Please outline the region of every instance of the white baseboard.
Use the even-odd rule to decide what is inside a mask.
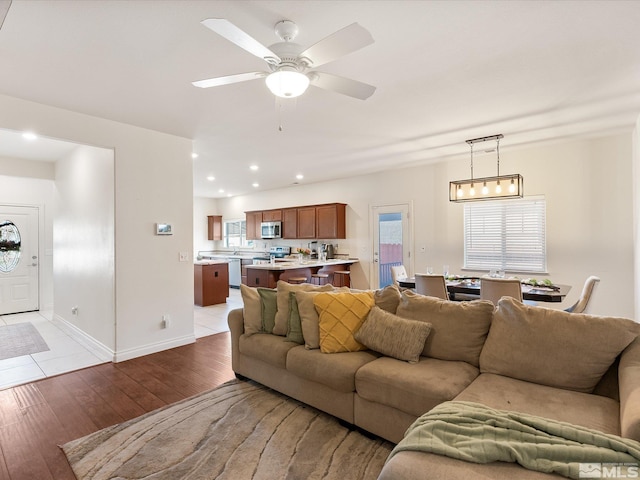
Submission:
[[[115,357],[115,352],[110,348],[95,339],[82,330],[59,315],[54,313],[52,319],[53,323],[54,323],[97,356],[102,360],[113,362]]]
[[[178,347],[189,344],[195,343],[196,338],[194,334],[184,336],[165,341],[124,350],[115,351],[113,362],[119,362],[155,353],[169,349]]]
[[[159,352],[165,350],[189,344],[196,343],[196,338],[194,334],[187,335],[182,337],[174,338],[170,340],[141,346],[125,350],[115,351],[112,350],[57,314],[53,314],[53,322],[84,346],[89,349],[102,360],[113,362],[115,363]]]

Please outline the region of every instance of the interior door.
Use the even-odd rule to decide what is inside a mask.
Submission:
[[[14,313],[39,310],[39,263],[38,259],[39,223],[39,211],[38,207],[0,205],[0,314]]]
[[[409,273],[411,269],[410,261],[411,251],[409,209],[409,204],[396,204],[398,205],[371,206],[374,244],[373,249],[373,270],[372,277],[373,288],[381,288],[393,283],[391,275],[391,266],[404,265]]]

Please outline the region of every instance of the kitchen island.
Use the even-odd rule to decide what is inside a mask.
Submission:
[[[279,261],[274,264],[247,265],[247,286],[259,287],[276,288],[278,280],[288,281],[288,279],[298,277],[306,277],[308,282],[311,280],[311,275],[318,273],[328,275],[327,282],[337,286],[349,286],[348,281],[348,274],[346,283],[344,279],[345,275],[336,272],[349,271],[352,264],[357,263],[358,259],[332,259],[324,261],[310,260],[306,262],[288,261]]]
[[[229,295],[229,265],[227,261],[223,260],[201,260],[194,263],[194,304],[200,306],[207,306],[216,304],[225,303],[226,299]]]

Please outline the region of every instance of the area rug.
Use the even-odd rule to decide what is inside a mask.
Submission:
[[[35,327],[29,322],[25,322],[10,325],[0,326],[0,360],[27,355],[49,350],[48,346]]]
[[[271,480],[278,479],[313,480],[376,479],[394,445],[378,438],[371,438],[342,425],[333,417],[255,383],[233,380],[213,390],[65,444],[62,448],[78,480],[125,479],[162,479],[167,480],[188,479]]]

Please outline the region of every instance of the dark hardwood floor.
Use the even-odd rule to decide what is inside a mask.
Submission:
[[[105,364],[45,379],[32,383],[0,391],[0,480],[76,480],[59,445],[109,426],[131,419],[153,410],[213,388],[233,378],[229,332],[198,339],[194,344],[114,364]]]

